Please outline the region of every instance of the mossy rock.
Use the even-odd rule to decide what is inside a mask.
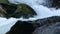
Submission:
[[[25,4],[22,4],[18,5],[16,10],[14,14],[13,13],[13,17],[20,18],[22,15],[24,18],[28,18],[31,17],[35,15],[37,15],[33,9],[29,6]]]
[[[16,5],[10,4],[12,5],[7,4],[3,4],[1,3],[3,9],[7,12],[8,18],[12,16],[12,15],[15,11],[17,9]]]
[[[7,12],[3,9],[1,5],[0,6],[0,17],[6,17],[7,19]]]
[[[28,5],[24,4],[14,5],[16,4],[9,4],[5,3],[7,4],[4,3],[0,3],[0,4],[2,7],[7,13],[7,17],[10,18],[8,17],[20,18],[22,16],[25,18],[34,17],[32,16],[37,15],[33,9]]]

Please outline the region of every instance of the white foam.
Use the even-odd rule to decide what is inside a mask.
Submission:
[[[36,16],[32,17],[28,18],[30,19],[25,19],[22,17],[18,19],[14,18],[10,18],[8,19],[4,18],[0,18],[0,34],[5,34],[11,27],[12,26],[19,20],[22,21],[27,21],[31,20],[31,21],[39,19],[45,18],[53,16],[60,16],[60,9],[57,10],[53,9],[51,11],[51,9],[39,4],[38,2],[42,3],[40,4],[45,3],[45,0],[44,1],[42,0],[7,0],[11,3],[18,4],[23,3],[27,4],[34,9],[37,14]]]
[[[43,18],[46,18],[52,16],[60,16],[60,9],[58,10],[53,9],[55,10],[52,9],[52,10],[49,8],[42,5],[39,5],[45,3],[45,5],[47,0],[29,0],[31,1],[27,0],[7,0],[11,3],[18,4],[25,3],[23,4],[27,4],[34,9],[37,14],[37,15],[31,18],[31,17],[28,19],[23,19],[25,18],[19,19],[24,21],[25,20],[26,21],[31,20],[35,20]]]

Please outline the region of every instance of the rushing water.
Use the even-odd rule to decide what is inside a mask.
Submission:
[[[37,14],[38,15],[33,16],[35,17],[30,17],[29,19],[25,19],[22,17],[17,19],[15,18],[10,18],[8,19],[4,18],[0,18],[0,34],[5,34],[11,27],[13,25],[19,20],[23,21],[27,21],[31,20],[31,21],[39,19],[46,18],[52,16],[60,16],[60,11],[59,13],[60,9],[57,10],[53,8],[49,8],[45,6],[42,5],[47,5],[49,4],[46,4],[47,0],[29,0],[31,1],[27,0],[7,0],[11,3],[18,4],[24,3],[28,5],[34,9]]]
[[[31,20],[35,20],[48,17],[53,16],[60,16],[60,11],[59,13],[60,9],[56,10],[53,8],[49,8],[45,6],[43,6],[44,4],[48,6],[49,4],[50,6],[50,2],[49,1],[51,0],[29,0],[31,1],[27,0],[8,0],[9,2],[15,4],[19,4],[23,3],[28,5],[34,9],[37,14],[37,15],[32,18],[31,16],[29,19],[26,19],[21,18],[19,19],[24,21],[25,20],[27,21],[33,19]],[[49,3],[48,4],[48,2],[49,2]]]

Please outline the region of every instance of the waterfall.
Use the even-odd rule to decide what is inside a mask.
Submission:
[[[60,9],[57,10],[53,8],[49,8],[45,6],[41,5],[47,2],[44,0],[8,0],[10,3],[17,4],[25,3],[26,4],[33,8],[37,14],[38,15],[33,16],[35,17],[31,17],[28,19],[24,19],[23,17],[16,19],[18,18],[12,18],[12,17],[8,19],[4,18],[0,18],[0,34],[3,34],[8,31],[11,27],[13,25],[19,20],[24,21],[29,21],[30,20],[31,21],[39,19],[46,18],[52,16],[60,16]]]

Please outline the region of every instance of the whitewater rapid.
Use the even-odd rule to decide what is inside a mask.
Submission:
[[[38,15],[33,16],[35,17],[31,17],[28,19],[24,19],[23,17],[16,19],[17,18],[12,18],[12,17],[8,19],[0,17],[0,34],[4,34],[15,24],[18,20],[23,21],[29,21],[30,20],[31,21],[39,19],[41,19],[53,16],[60,16],[60,9],[57,10],[53,8],[52,10],[52,8],[48,8],[48,7],[41,5],[45,3],[46,5],[46,0],[29,0],[31,1],[27,0],[8,0],[10,3],[17,4],[25,3],[26,4],[33,8],[37,14]]]
[[[37,14],[38,15],[33,16],[35,17],[31,17],[28,19],[24,19],[22,16],[22,20],[20,17],[20,20],[25,21],[26,20],[27,21],[32,20],[30,21],[35,20],[45,18],[52,16],[60,16],[60,9],[56,10],[53,8],[54,9],[50,8],[49,8],[45,6],[43,6],[43,4],[48,5],[48,3],[46,3],[51,0],[29,0],[31,1],[27,0],[7,0],[11,3],[16,4],[21,4],[21,3],[29,5],[30,7],[34,9]],[[51,2],[49,2],[49,3],[50,3]]]

